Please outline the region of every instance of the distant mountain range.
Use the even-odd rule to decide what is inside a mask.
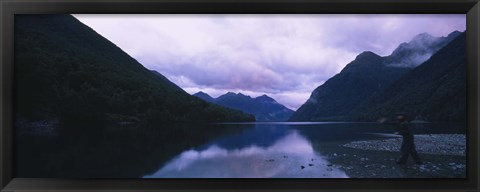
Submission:
[[[449,119],[456,120],[462,119],[466,110],[465,105],[465,80],[465,46],[460,45],[465,41],[465,33],[454,31],[446,37],[433,37],[425,33],[419,34],[407,43],[402,43],[391,55],[384,57],[379,56],[371,52],[364,52],[359,55],[338,74],[328,80],[313,91],[310,97],[291,117],[289,121],[371,121],[381,117],[395,113],[408,111],[412,114],[421,114],[428,116],[430,120],[441,121]],[[441,107],[441,102],[447,102]]]
[[[287,108],[273,99],[265,95],[260,96],[255,98],[245,95],[241,93],[236,94],[231,92],[229,92],[216,98],[214,98],[207,94],[203,92],[198,92],[193,95],[206,101],[230,108],[240,110],[246,113],[253,114],[257,121],[287,121],[294,112],[293,110]]]
[[[55,119],[63,123],[87,123],[132,121],[146,123],[201,122],[255,121],[254,116],[206,102],[190,95],[159,73],[150,71],[115,45],[70,15],[52,14],[42,14],[40,15],[20,15],[15,17],[15,67],[16,97],[15,101],[16,117],[25,121],[35,121]]]

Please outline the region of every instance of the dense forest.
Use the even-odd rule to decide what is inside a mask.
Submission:
[[[119,122],[123,121],[151,123],[190,122],[255,121],[254,116],[206,102],[190,95],[161,75],[147,69],[115,45],[70,15],[16,15],[15,20],[15,106],[17,119],[24,121],[57,120],[63,123]]]

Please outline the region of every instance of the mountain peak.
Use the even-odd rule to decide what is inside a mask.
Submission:
[[[412,40],[408,43],[422,42],[422,43],[426,42],[430,42],[435,40],[439,38],[437,37],[435,37],[429,34],[424,32],[425,33],[421,33],[412,38]]]
[[[358,55],[359,56],[376,56],[376,54],[371,51],[365,51],[363,52]]]
[[[227,92],[227,93],[218,97],[217,99],[230,98],[251,98],[250,96],[242,94],[242,93]]]
[[[454,31],[449,34],[447,34],[449,35],[445,38],[449,40],[447,41],[450,41],[457,37],[458,36],[462,34],[463,33],[457,30],[456,30]]]
[[[265,94],[264,94],[260,96],[255,98],[256,99],[264,101],[270,101],[268,102],[275,101],[274,99],[270,97]]]
[[[447,36],[453,36],[451,35],[457,36],[461,34],[463,32],[461,32],[457,30],[456,30],[452,32]]]
[[[376,54],[370,51],[365,51],[361,53],[355,58],[359,59],[357,58],[362,58],[377,57],[381,57]]]
[[[419,38],[425,38],[434,37],[428,33],[424,32],[419,34],[418,34],[412,39]]]
[[[361,53],[355,58],[355,60],[364,61],[368,61],[373,60],[378,58],[382,58],[380,56],[370,51],[365,51]]]
[[[210,96],[208,94],[202,91],[200,91],[194,94],[192,95],[205,95]]]
[[[240,92],[236,95],[239,97],[251,99],[253,98],[248,95],[245,95]]]
[[[391,55],[386,57],[386,61],[384,63],[388,66],[395,67],[399,67],[414,68],[421,64],[430,58],[434,53],[447,44],[456,37],[462,32],[454,31],[446,37],[435,37],[427,33],[421,33],[412,38],[408,43],[402,43],[393,51]]]
[[[206,101],[210,102],[214,100],[215,99],[208,94],[201,91],[198,92],[192,95],[194,96],[202,99]]]

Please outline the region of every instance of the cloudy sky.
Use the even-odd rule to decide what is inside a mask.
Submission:
[[[464,31],[466,26],[465,15],[92,15],[73,15],[78,19],[114,43],[146,67],[159,72],[191,94],[201,91],[217,97],[229,91],[242,93],[254,97],[266,94],[288,107],[295,110],[307,100],[313,90],[337,73],[357,55],[364,51],[372,51],[382,56],[389,55],[401,42],[407,42],[417,34],[426,32],[434,36],[445,36],[455,30]]]

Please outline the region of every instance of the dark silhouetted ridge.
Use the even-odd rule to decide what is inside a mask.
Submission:
[[[184,122],[255,121],[253,116],[212,104],[201,100],[188,94],[159,73],[150,71],[115,45],[70,15],[16,15],[15,20],[15,51],[16,113],[19,118],[31,120],[57,119],[61,122],[81,123],[115,121],[135,121],[147,123]]]

